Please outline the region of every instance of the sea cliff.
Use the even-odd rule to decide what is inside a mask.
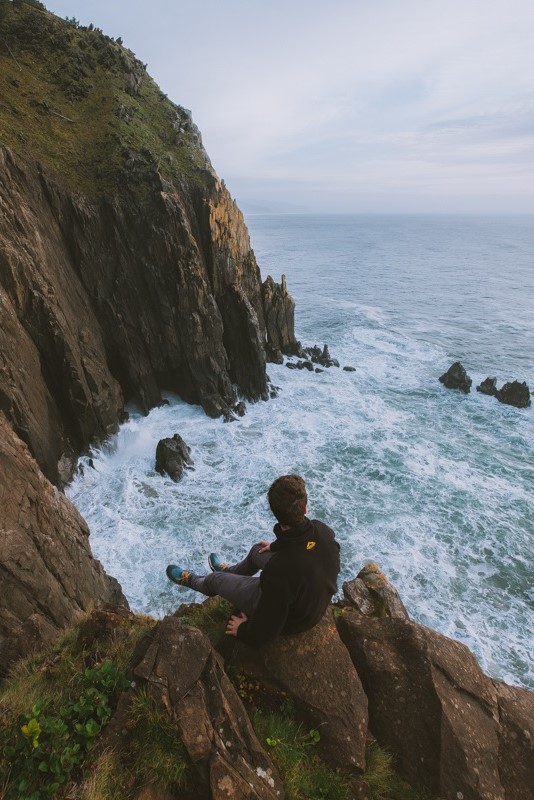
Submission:
[[[35,610],[55,628],[61,619],[48,611],[60,587],[41,573],[39,598],[28,565],[23,567],[13,553],[37,547],[43,555],[42,567],[53,572],[53,554],[42,544],[58,535],[40,509],[48,507],[51,488],[43,477],[59,488],[70,479],[77,457],[91,444],[108,436],[123,417],[125,402],[135,402],[145,413],[161,401],[161,390],[170,390],[214,416],[228,416],[237,399],[267,400],[266,350],[290,348],[294,340],[292,325],[293,303],[284,285],[274,292],[271,278],[264,289],[242,214],[212,167],[190,113],[164,96],[132,53],[100,31],[56,18],[37,3],[0,2],[0,7],[0,381],[0,411],[6,424],[1,425],[5,505],[1,521],[3,578],[11,588],[1,595],[0,662],[4,670],[15,651],[13,636]],[[86,534],[74,537],[69,560],[65,555],[61,568],[84,587],[84,603],[71,605],[71,619],[78,607],[111,599],[116,587],[104,592],[80,577],[87,569],[105,581],[91,557]],[[31,504],[37,519],[32,535],[17,507],[28,500],[11,492],[11,474],[33,486]],[[277,318],[284,319],[283,331],[276,330]]]

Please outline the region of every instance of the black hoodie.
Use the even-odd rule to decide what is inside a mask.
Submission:
[[[340,570],[339,547],[332,530],[322,522],[305,518],[301,525],[283,531],[278,523],[273,529],[277,540],[271,544],[272,556],[260,575],[261,596],[256,610],[251,618],[240,625],[237,631],[237,638],[254,647],[258,647],[280,634],[294,634],[307,630],[319,622],[337,589],[336,581]]]

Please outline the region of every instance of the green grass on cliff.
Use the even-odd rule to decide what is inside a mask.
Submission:
[[[170,102],[146,72],[144,65],[118,41],[104,35],[99,29],[79,27],[75,21],[65,21],[28,2],[0,0],[0,146],[6,146],[23,159],[30,158],[39,163],[64,187],[91,197],[112,196],[115,191],[126,186],[136,194],[142,193],[158,175],[167,180],[201,181],[205,164],[203,152],[196,142],[184,110]],[[141,79],[138,94],[132,95],[125,91],[129,74]],[[174,126],[177,122],[182,131],[178,135]]]

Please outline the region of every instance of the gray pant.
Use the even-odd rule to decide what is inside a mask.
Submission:
[[[256,573],[263,569],[273,555],[268,551],[260,553],[262,545],[258,543],[252,547],[245,559],[223,571],[213,572],[205,576],[190,576],[190,587],[208,596],[220,595],[249,616],[253,614],[258,604],[261,595],[260,580]]]

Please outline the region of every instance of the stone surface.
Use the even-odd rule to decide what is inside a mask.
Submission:
[[[137,688],[147,686],[153,698],[164,706],[176,721],[177,729],[191,760],[209,785],[212,800],[282,800],[284,792],[280,778],[270,758],[258,741],[239,697],[223,670],[221,659],[212,648],[207,637],[194,627],[186,625],[175,617],[168,617],[158,624],[152,636],[152,640],[142,659],[134,669]]]
[[[370,562],[361,569],[356,578],[342,585],[343,593],[347,601],[363,614],[370,616],[395,618],[400,619],[409,619],[408,613],[397,590],[390,582],[375,562]]]
[[[12,430],[0,411],[0,573],[2,590],[0,600],[0,678],[7,674],[11,665],[19,658],[37,650],[50,643],[62,629],[73,622],[77,614],[102,603],[127,604],[117,582],[105,574],[99,562],[92,558],[87,525],[70,502],[42,474],[27,448]]]
[[[529,388],[526,382],[512,381],[514,382],[505,383],[496,393],[497,400],[502,403],[511,405],[520,408],[525,408],[531,406],[531,401]]]
[[[320,623],[313,628],[300,634],[280,637],[259,650],[253,650],[238,641],[233,653],[233,662],[246,673],[257,677],[282,689],[290,695],[311,727],[319,730],[321,737],[319,747],[326,760],[335,767],[341,766],[363,769],[365,764],[365,746],[367,731],[367,702],[360,680],[347,651],[339,637],[329,609]]]
[[[469,394],[472,383],[472,379],[468,375],[460,362],[454,362],[444,375],[439,376],[439,381],[444,384],[445,387],[451,389],[457,389]]]
[[[529,800],[532,783],[534,728],[534,693],[496,683],[483,674],[474,657],[465,646],[425,627],[406,620],[369,618],[351,609],[345,609],[338,622],[340,634],[348,649],[360,676],[369,701],[369,727],[380,743],[388,747],[395,756],[398,769],[410,783],[424,786],[444,800]]]
[[[190,456],[191,449],[186,443],[180,435],[176,433],[172,438],[165,438],[159,441],[156,450],[156,458],[155,467],[156,471],[163,475],[167,474],[173,481],[178,482],[183,476],[185,470],[193,468],[193,461]]]
[[[496,381],[496,377],[488,377],[483,381],[476,387],[476,391],[486,395],[492,396],[496,396],[497,392]]]

